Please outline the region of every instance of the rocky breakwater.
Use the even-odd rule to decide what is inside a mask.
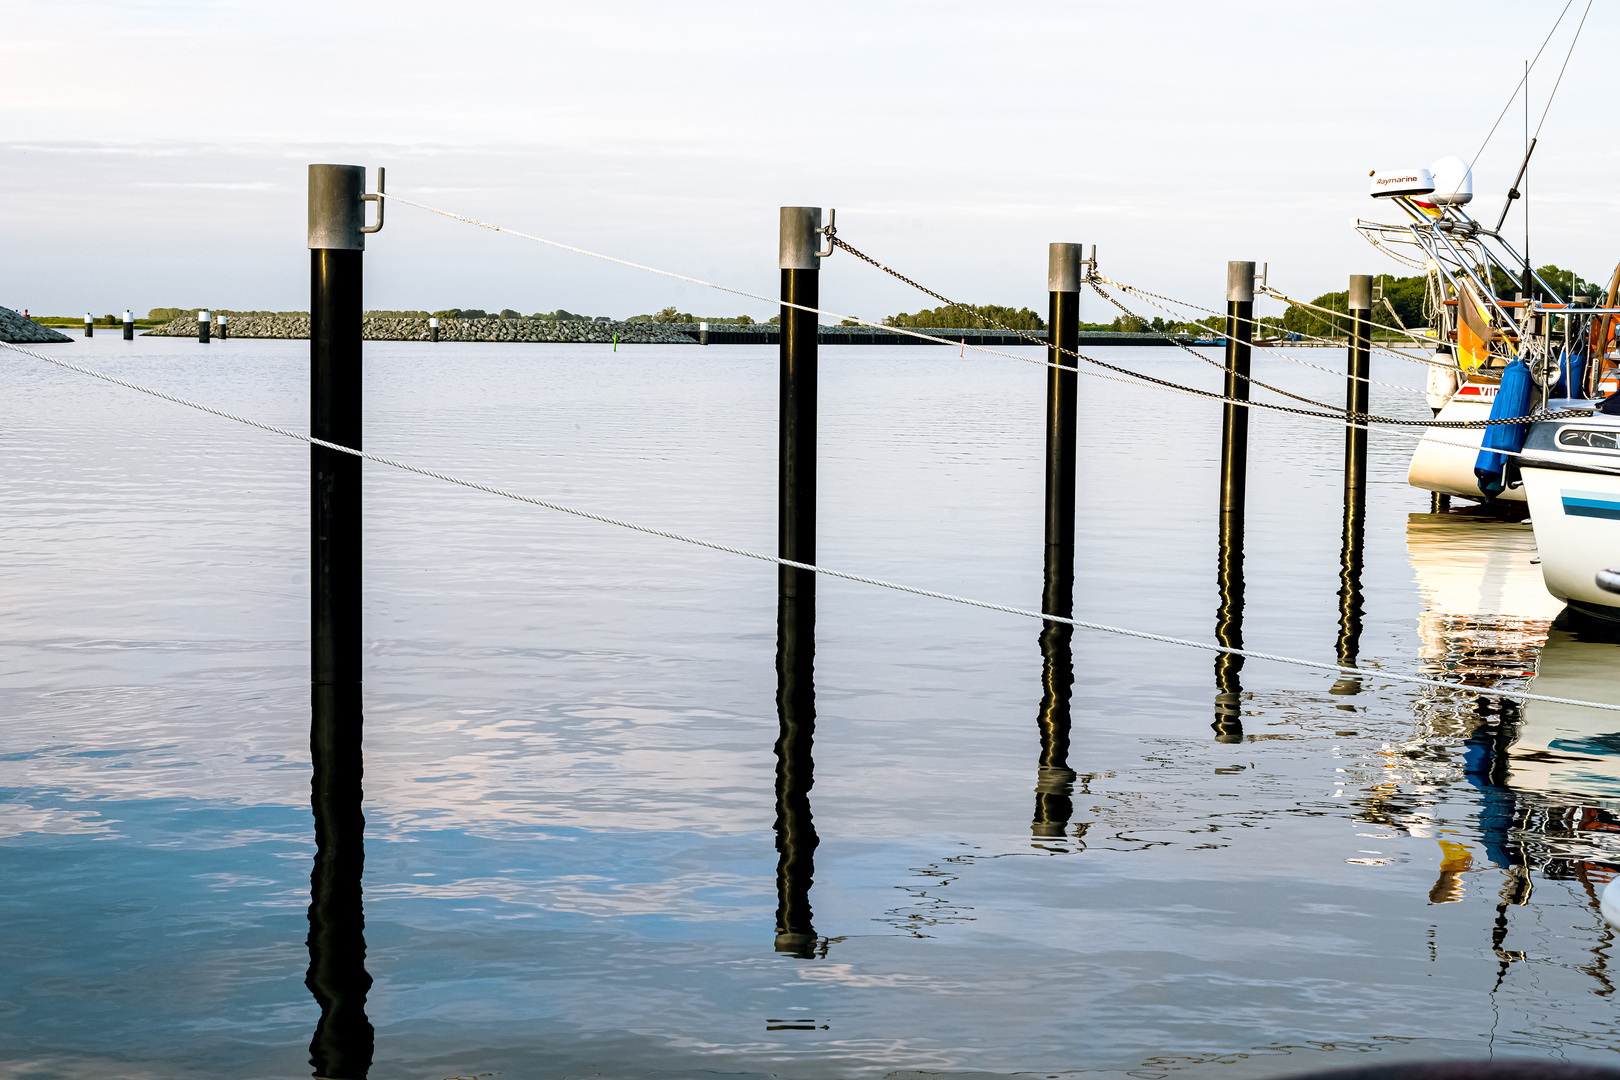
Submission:
[[[440,318],[440,342],[610,343],[615,340],[630,344],[645,343],[694,344],[695,327],[684,333],[678,324],[632,323],[604,320],[554,320],[531,318]],[[311,321],[307,315],[288,314],[269,316],[227,316],[229,338],[308,339]],[[431,332],[427,318],[365,317],[361,326],[365,340],[431,341]],[[197,337],[198,320],[181,318],[147,332],[147,336]],[[219,338],[218,320],[211,325],[211,336]]]
[[[18,312],[8,308],[0,307],[0,342],[19,344],[35,344],[69,342],[71,338],[53,329],[42,326]]]

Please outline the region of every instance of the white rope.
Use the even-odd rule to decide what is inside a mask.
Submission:
[[[1620,712],[1620,705],[1528,693],[1524,691],[1476,687],[1415,675],[1378,669],[1353,668],[1124,628],[958,596],[773,556],[607,516],[495,487],[323,440],[218,409],[41,354],[10,343],[0,342],[1,346],[27,356],[137,392],[287,438],[347,454],[368,461],[478,491],[589,520],[737,556],[909,594],[987,610],[1144,640],[1280,663],[1357,677],[1373,677],[1467,692],[1474,695],[1540,701]]]

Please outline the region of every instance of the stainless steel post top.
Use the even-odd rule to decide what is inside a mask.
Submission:
[[[1230,261],[1228,265],[1227,288],[1227,302],[1253,302],[1254,294],[1255,261]]]
[[[780,231],[779,264],[781,269],[806,270],[815,270],[819,268],[818,254],[822,211],[820,207],[780,207]]]
[[[1349,279],[1348,298],[1348,305],[1349,309],[1367,310],[1372,307],[1372,275],[1351,275]]]
[[[1081,290],[1083,277],[1082,273],[1083,245],[1076,243],[1050,243],[1049,249],[1048,292],[1077,293]]]
[[[363,250],[365,168],[353,165],[310,164],[308,175],[308,249]]]

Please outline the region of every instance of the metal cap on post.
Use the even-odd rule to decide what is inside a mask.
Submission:
[[[1231,261],[1228,263],[1227,302],[1252,303],[1254,298],[1255,261]]]
[[[783,206],[780,210],[779,267],[785,270],[819,270],[818,249],[822,210],[818,207],[791,207]]]
[[[1081,291],[1083,279],[1082,269],[1083,245],[1072,243],[1050,243],[1049,249],[1048,292],[1077,293]]]
[[[308,249],[364,250],[364,202],[365,168],[353,165],[311,164],[308,168],[308,234],[307,245]]]
[[[1372,306],[1372,275],[1351,275],[1349,279],[1348,300],[1348,307],[1357,310],[1370,310]]]

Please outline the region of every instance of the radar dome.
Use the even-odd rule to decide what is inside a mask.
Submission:
[[[1433,192],[1425,201],[1435,205],[1464,205],[1473,198],[1471,168],[1467,163],[1455,156],[1448,156],[1435,162],[1430,170],[1435,186]]]

